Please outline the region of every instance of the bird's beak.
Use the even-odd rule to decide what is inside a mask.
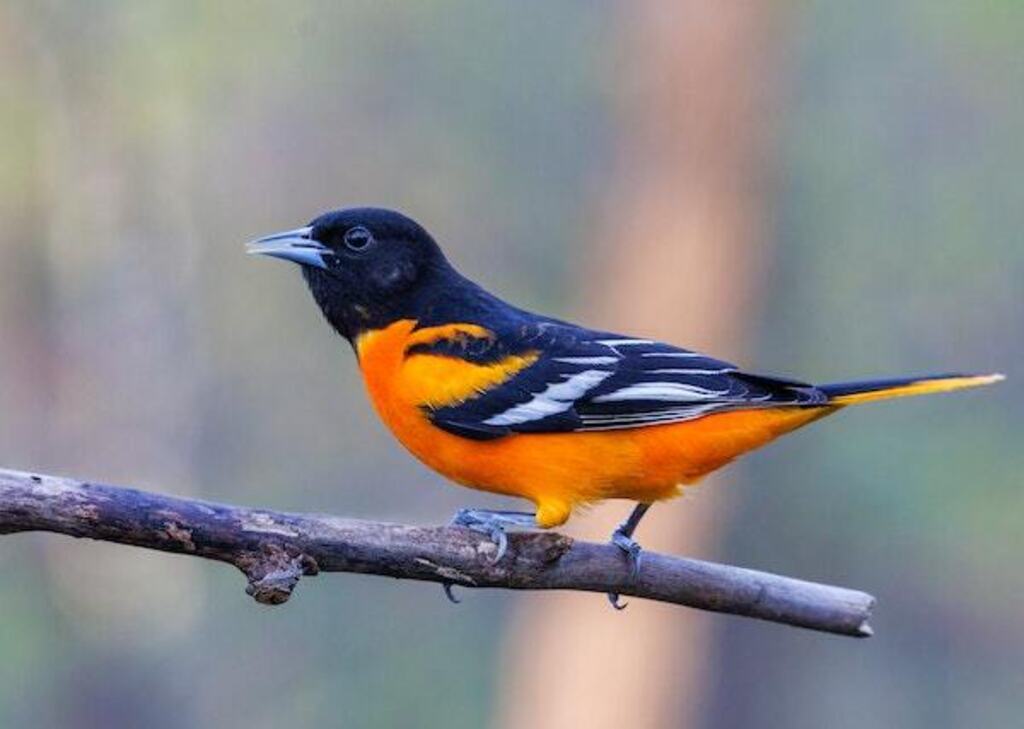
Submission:
[[[327,265],[324,260],[324,256],[334,255],[331,249],[310,238],[312,227],[304,227],[267,236],[258,239],[247,244],[247,254],[262,255],[288,260],[303,266],[326,269]]]

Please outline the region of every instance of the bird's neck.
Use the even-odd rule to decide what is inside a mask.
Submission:
[[[458,322],[469,323],[491,320],[508,306],[462,275],[446,262],[441,262],[424,271],[413,287],[370,305],[350,301],[331,290],[329,281],[307,279],[313,294],[330,325],[355,347],[356,340],[368,333],[382,330],[399,321],[413,321],[417,327],[434,326]]]
[[[433,272],[430,280],[418,288],[399,318],[416,319],[419,328],[457,323],[488,324],[502,318],[502,313],[511,307],[464,276],[447,264]]]

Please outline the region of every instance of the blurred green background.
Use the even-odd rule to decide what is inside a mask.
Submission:
[[[74,2],[5,0],[0,18],[0,464],[268,507],[428,523],[444,522],[457,507],[495,501],[448,486],[400,450],[369,410],[352,356],[320,320],[294,269],[244,257],[242,242],[340,206],[375,203],[407,211],[433,231],[463,271],[514,302],[562,316],[585,315],[594,216],[607,209],[618,134],[616,74],[630,9],[608,2]],[[1016,2],[804,2],[775,4],[772,103],[763,284],[742,365],[822,381],[939,370],[1004,370],[1011,379],[998,389],[859,409],[756,454],[734,469],[721,538],[709,557],[869,590],[879,597],[874,640],[857,642],[724,617],[714,619],[712,648],[705,658],[697,727],[1004,727],[1017,725],[1024,707],[1024,448],[1024,389],[1017,371],[1024,351],[1024,51],[1024,5]],[[509,674],[529,666],[508,661],[502,647],[518,604],[546,596],[472,593],[455,609],[431,586],[333,575],[304,582],[287,608],[263,609],[244,596],[242,577],[219,565],[44,535],[19,535],[0,541],[0,727],[496,727]]]

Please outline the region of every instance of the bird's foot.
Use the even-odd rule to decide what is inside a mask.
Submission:
[[[639,578],[642,547],[634,539],[625,532],[622,525],[612,533],[611,542],[623,552],[631,568],[631,580],[635,582]],[[608,593],[607,598],[614,609],[619,610],[624,609],[628,603],[619,603],[620,597],[618,593]]]
[[[492,562],[497,564],[507,552],[508,542],[506,528],[533,529],[537,527],[535,514],[531,512],[501,511],[470,509],[460,509],[449,523],[453,525],[463,526],[489,536],[498,548]]]
[[[450,524],[465,527],[488,536],[497,547],[496,553],[492,560],[492,564],[498,563],[507,552],[508,545],[507,528],[528,529],[537,529],[535,514],[530,512],[503,511],[472,509],[460,509],[451,520]],[[458,603],[452,592],[453,583],[444,583],[443,588],[446,596],[452,603]]]

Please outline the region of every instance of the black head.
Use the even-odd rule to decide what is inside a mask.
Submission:
[[[326,213],[316,218],[306,227],[262,238],[250,244],[249,252],[285,259],[299,264],[311,291],[328,320],[338,332],[351,340],[362,331],[378,328],[406,316],[416,309],[416,302],[424,290],[452,272],[439,247],[426,230],[410,218],[391,210],[376,208],[354,208]]]

